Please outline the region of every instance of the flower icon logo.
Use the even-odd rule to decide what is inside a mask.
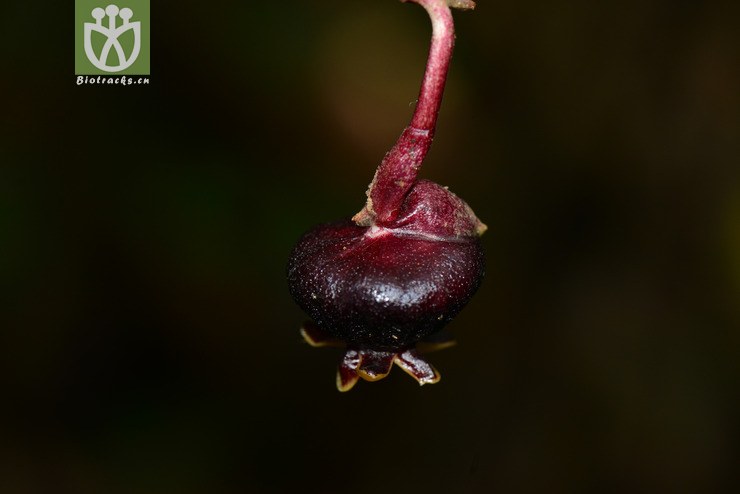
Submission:
[[[84,23],[84,47],[87,58],[97,68],[106,72],[119,72],[128,68],[136,61],[141,49],[141,22],[129,22],[133,15],[132,8],[120,8],[112,4],[103,9],[98,7],[92,10],[91,14],[96,23]],[[119,41],[120,36],[130,30],[134,33],[134,45],[128,57]],[[92,32],[97,32],[105,36],[106,40],[99,54],[95,53],[92,43]],[[118,61],[118,65],[107,65],[111,50],[115,51]],[[108,25],[104,26],[103,21],[107,15]],[[117,17],[123,21],[117,26]]]

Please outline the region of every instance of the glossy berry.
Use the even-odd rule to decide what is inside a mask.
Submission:
[[[411,122],[381,163],[368,189],[366,206],[351,219],[318,226],[305,234],[293,250],[288,265],[288,280],[291,293],[297,303],[311,318],[301,331],[306,341],[315,346],[338,344],[347,345],[337,376],[337,386],[342,392],[350,389],[360,377],[372,381],[386,376],[394,363],[410,374],[421,384],[437,382],[440,374],[417,353],[417,343],[427,340],[437,347],[447,345],[439,332],[467,303],[480,285],[484,270],[484,259],[479,237],[486,229],[466,203],[446,188],[429,181],[417,179],[417,172],[432,142],[454,40],[452,17],[449,7],[472,8],[474,3],[466,0],[410,0],[423,6],[429,14],[433,25],[432,44],[417,107]]]

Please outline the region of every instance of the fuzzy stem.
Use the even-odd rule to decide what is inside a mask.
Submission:
[[[428,59],[417,105],[411,123],[412,128],[429,131],[433,135],[436,126],[437,116],[440,108],[450,61],[452,56],[454,44],[454,27],[452,15],[446,0],[410,0],[423,6],[428,13],[432,23],[433,31]]]
[[[473,8],[473,2],[466,0],[401,0],[415,2],[425,8],[431,20],[433,29],[430,50],[416,108],[410,124],[403,132],[392,149],[384,157],[367,191],[368,200],[365,206],[353,219],[360,226],[382,225],[393,221],[397,216],[404,199],[415,182],[418,171],[432,143],[454,44],[454,26],[450,6],[461,8]]]

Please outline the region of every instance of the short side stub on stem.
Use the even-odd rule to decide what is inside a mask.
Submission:
[[[476,6],[475,2],[471,0],[447,0],[448,7],[455,8],[461,10],[473,10]]]

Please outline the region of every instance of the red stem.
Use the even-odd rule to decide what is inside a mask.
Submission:
[[[447,0],[407,0],[418,4],[425,8],[432,22],[433,31],[430,50],[416,108],[410,124],[403,132],[394,146],[386,155],[378,168],[367,192],[368,200],[364,209],[352,218],[361,226],[383,225],[393,221],[397,216],[404,199],[414,183],[419,169],[431,145],[444,90],[448,70],[454,46],[454,27],[452,15]]]
[[[427,130],[433,135],[436,126],[437,116],[440,108],[449,66],[454,46],[454,26],[451,12],[445,0],[411,0],[423,6],[427,11],[432,22],[433,31],[429,55],[417,105],[411,123],[412,128]]]

